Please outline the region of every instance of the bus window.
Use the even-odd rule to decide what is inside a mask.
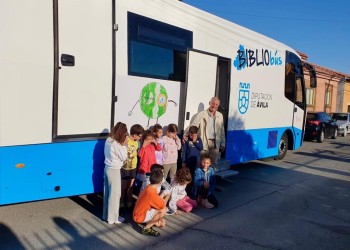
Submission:
[[[294,67],[292,63],[286,63],[286,67],[285,84],[285,94],[286,98],[290,100],[292,102],[294,102],[294,90],[295,78]]]
[[[295,93],[296,93],[295,97],[295,101],[296,105],[297,105],[301,108],[304,109],[303,87],[302,82],[302,78],[298,77],[297,76],[295,85],[296,89]]]
[[[304,108],[303,78],[303,74],[302,67],[300,63],[300,59],[294,54],[290,52],[287,51],[286,54],[285,78],[285,95],[287,99],[296,104],[301,108],[305,109]]]
[[[129,75],[141,76],[169,80],[180,81],[184,82],[186,77],[187,51],[188,48],[192,48],[192,43],[193,35],[191,31],[186,30],[136,14],[128,12],[128,71]]]

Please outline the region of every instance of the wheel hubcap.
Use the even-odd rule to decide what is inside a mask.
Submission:
[[[286,144],[284,140],[281,140],[279,148],[280,153],[284,151],[286,146]]]

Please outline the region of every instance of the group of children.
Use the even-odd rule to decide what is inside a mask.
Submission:
[[[120,200],[125,208],[131,207],[133,193],[137,200],[133,212],[133,219],[136,223],[145,224],[141,234],[159,236],[159,232],[153,229],[154,226],[161,227],[165,226],[164,215],[169,214],[180,214],[180,211],[189,212],[199,204],[206,208],[212,208],[218,206],[218,202],[213,193],[215,186],[215,172],[211,165],[211,158],[202,152],[203,148],[202,140],[198,135],[198,128],[194,126],[189,127],[188,140],[181,141],[177,135],[178,129],[177,124],[169,124],[166,129],[167,134],[163,135],[163,128],[158,124],[154,125],[151,130],[144,130],[142,126],[138,124],[132,126],[128,135],[125,123],[118,122],[110,132],[110,137],[106,140],[105,147],[104,197],[103,218],[110,224],[122,223],[125,219],[119,215]],[[182,165],[178,171],[178,153],[181,149]]]

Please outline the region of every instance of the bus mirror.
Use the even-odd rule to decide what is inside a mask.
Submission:
[[[310,87],[312,88],[316,88],[317,86],[317,84],[316,77],[311,75],[310,73]]]
[[[313,66],[310,64],[303,62],[302,63],[302,67],[306,67],[308,69],[310,78],[310,86],[311,88],[315,88],[317,87],[317,83],[316,72]]]
[[[317,87],[317,83],[316,72],[313,66],[312,65],[308,65],[310,78],[310,86],[311,88],[315,88]]]

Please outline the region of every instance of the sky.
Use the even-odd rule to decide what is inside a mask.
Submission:
[[[350,0],[294,0],[292,1],[280,0],[191,0],[183,0],[183,2],[221,17],[225,19],[274,39],[308,55],[308,61],[327,68],[347,74],[350,74]]]

